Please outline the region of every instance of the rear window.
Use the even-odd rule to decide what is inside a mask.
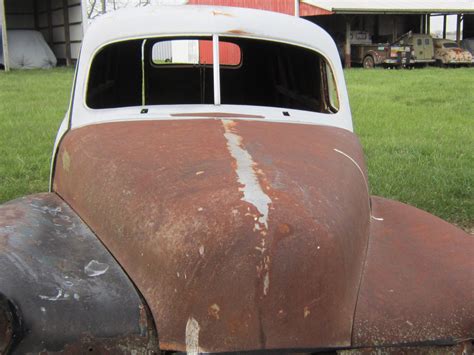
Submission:
[[[445,43],[443,44],[444,48],[458,48],[458,45],[455,43]]]
[[[94,57],[90,71],[86,99],[87,106],[94,109],[114,108],[132,106],[198,104],[215,104],[214,74],[215,56],[212,37],[182,37],[180,38],[158,38],[142,40],[131,40],[107,45]],[[221,104],[268,106],[327,113],[335,113],[339,108],[338,92],[331,67],[319,53],[303,47],[278,42],[236,37],[219,37],[218,47],[219,57],[219,95]]]

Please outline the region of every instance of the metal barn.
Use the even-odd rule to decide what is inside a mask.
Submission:
[[[46,41],[58,59],[58,62],[62,64],[71,65],[78,57],[83,36],[83,8],[81,0],[0,0],[0,22],[2,29],[2,42],[4,57],[4,62],[5,70],[9,70],[8,45],[8,31],[15,30],[35,30],[41,32]]]

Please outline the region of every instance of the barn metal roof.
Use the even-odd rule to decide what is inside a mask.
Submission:
[[[325,10],[340,14],[362,14],[366,13],[379,14],[415,14],[438,13],[450,14],[461,13],[474,13],[474,1],[470,0],[452,0],[448,1],[444,0],[362,0],[358,1],[350,0],[300,0],[304,3],[321,8]]]

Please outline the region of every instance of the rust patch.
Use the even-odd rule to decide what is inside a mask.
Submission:
[[[227,33],[237,35],[247,35],[251,34],[243,30],[238,29],[235,29],[227,31]]]
[[[220,16],[233,17],[235,16],[231,14],[226,12],[222,11],[213,10],[212,13],[215,16]]]

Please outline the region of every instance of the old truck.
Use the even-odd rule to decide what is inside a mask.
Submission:
[[[393,43],[396,45],[404,46],[408,46],[412,49],[411,60],[412,65],[426,65],[435,63],[433,39],[430,34],[425,34],[413,33],[410,31],[402,36]]]
[[[379,66],[388,67],[396,67],[400,68],[409,66],[413,64],[412,57],[412,50],[410,46],[406,45],[382,43],[372,43],[371,37],[369,33],[365,31],[351,31],[351,63],[362,65],[364,68],[369,69]]]
[[[70,105],[57,135],[52,159],[50,192],[23,197],[0,206],[0,353],[147,354],[246,352],[265,355],[268,351],[336,354],[385,353],[471,353],[474,336],[474,239],[460,229],[432,215],[402,203],[370,195],[364,153],[354,130],[344,76],[334,41],[324,30],[305,20],[279,14],[239,8],[179,6],[149,7],[107,14],[94,21],[85,35],[74,81]],[[192,48],[212,46],[212,58],[205,61],[181,57],[171,63],[152,53],[175,46]],[[220,54],[226,45],[241,54],[221,65]]]

